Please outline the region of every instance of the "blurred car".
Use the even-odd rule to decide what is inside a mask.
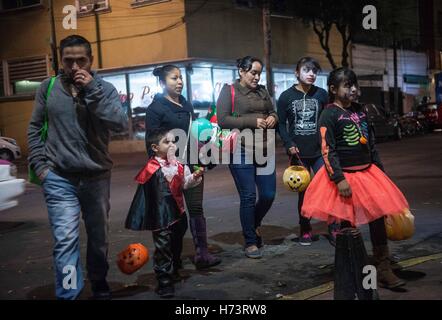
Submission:
[[[13,161],[18,159],[21,158],[21,151],[15,139],[10,138],[6,137],[0,137],[0,159],[9,161]]]
[[[397,116],[386,112],[383,108],[374,104],[365,105],[368,115],[369,119],[374,126],[376,138],[392,138],[398,140],[402,138],[403,132],[402,127],[401,127]]]
[[[15,166],[8,161],[0,159],[0,211],[8,209],[18,205],[18,201],[13,198],[15,198],[23,193],[24,193],[26,181],[23,179],[17,179],[16,176],[17,170]]]

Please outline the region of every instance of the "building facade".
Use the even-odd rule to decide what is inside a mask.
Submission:
[[[152,72],[156,66],[171,63],[179,66],[185,79],[184,96],[191,101],[200,116],[204,116],[209,106],[215,103],[223,84],[232,82],[237,78],[236,59],[248,55],[264,58],[264,42],[262,13],[259,8],[250,6],[251,1],[220,0],[53,0],[54,23],[52,28],[49,0],[34,0],[14,2],[23,7],[11,7],[12,1],[0,0],[0,35],[5,45],[0,46],[0,59],[2,63],[0,78],[0,125],[1,135],[15,138],[25,153],[27,148],[26,131],[31,114],[35,89],[43,79],[54,73],[54,55],[51,49],[51,37],[54,32],[57,42],[71,34],[79,34],[91,41],[94,57],[93,68],[98,70],[99,74],[116,87],[131,119],[131,127],[128,133],[113,139],[128,141],[144,138],[144,114],[154,95],[162,89]],[[326,89],[326,79],[331,68],[313,30],[295,19],[282,15],[273,15],[271,19],[273,73],[276,99],[285,90],[296,83],[294,72],[296,63],[300,57],[308,55],[317,58],[324,71],[318,78],[317,85]],[[381,77],[383,90],[391,86],[391,79],[385,80],[385,70],[391,70],[391,58],[380,60],[365,56],[368,49],[377,51],[377,55],[385,55],[381,49],[355,45],[351,51],[352,63],[360,75]],[[77,30],[67,30],[62,26],[67,14],[62,11],[68,5],[75,7],[77,12]],[[342,46],[340,36],[336,30],[332,30],[330,41],[331,51],[337,61],[341,60]],[[420,65],[412,74],[426,75],[426,63],[420,56],[414,60]],[[266,75],[263,71],[261,83],[266,84]],[[374,83],[369,81],[368,89]]]
[[[222,85],[233,81],[237,77],[235,63],[237,58],[247,55],[263,57],[262,15],[259,9],[243,6],[241,1],[157,0],[62,0],[53,2],[55,37],[57,41],[71,34],[79,34],[91,41],[94,57],[94,68],[107,80],[115,85],[132,119],[132,131],[121,138],[142,138],[144,129],[143,119],[145,110],[156,92],[160,90],[157,80],[152,74],[153,67],[167,63],[173,63],[179,66],[185,76],[186,87],[183,93],[194,105],[201,117],[216,100]],[[2,62],[0,90],[0,129],[2,135],[15,138],[26,154],[26,130],[32,112],[34,93],[42,80],[54,73],[51,46],[51,13],[49,9],[49,0],[32,0],[11,5],[11,1],[0,0],[0,36],[5,44],[0,47],[0,58]],[[327,63],[313,32],[293,19],[272,18],[274,78],[277,96],[296,81],[293,70],[295,62],[303,55],[314,55],[324,66],[325,72],[318,81],[318,85],[325,87],[326,81]],[[78,15],[76,30],[63,29],[63,22],[66,18],[63,8],[69,5],[76,6]],[[333,41],[332,51],[339,55],[340,49],[338,41]],[[262,76],[262,84],[266,81],[265,72]],[[333,33],[334,40],[339,38]]]

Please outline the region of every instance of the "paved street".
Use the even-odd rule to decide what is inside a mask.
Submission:
[[[245,258],[242,250],[242,238],[239,217],[239,199],[229,171],[226,167],[220,166],[207,173],[204,200],[205,212],[212,251],[219,253],[223,260],[222,265],[205,272],[196,271],[190,259],[194,251],[189,229],[185,238],[184,263],[186,279],[176,286],[176,299],[274,299],[282,297],[304,299],[333,299],[332,291],[321,289],[316,294],[299,295],[295,294],[329,283],[333,280],[334,250],[323,236],[310,247],[301,247],[293,240],[298,234],[296,207],[297,195],[286,190],[282,184],[282,175],[288,160],[279,147],[277,166],[277,197],[271,210],[264,220],[263,234],[265,245],[263,260],[253,260]],[[401,261],[442,253],[442,132],[434,134],[381,143],[378,147],[388,175],[394,180],[407,197],[416,220],[416,235],[410,240],[390,244],[394,255]],[[22,196],[18,207],[0,213],[0,299],[54,299],[51,248],[52,244],[45,206],[41,192],[38,187],[28,186],[26,193]],[[129,243],[140,242],[153,249],[150,232],[134,232],[123,229],[123,223],[136,186],[132,179],[146,159],[142,153],[126,155],[115,155],[111,194],[111,234],[109,279],[115,299],[158,299],[154,293],[155,281],[151,261],[141,270],[130,277],[121,273],[115,263],[116,254]],[[404,270],[409,282],[404,292],[380,291],[380,299],[442,299],[442,256],[434,256],[429,261],[418,261]],[[367,228],[362,227],[367,250],[372,253]],[[82,225],[81,244],[83,262],[85,259],[85,232]],[[315,222],[314,229],[319,234],[325,232],[325,224]],[[88,285],[81,298],[88,299],[90,292]],[[25,176],[25,167],[19,166],[20,175]],[[426,277],[418,278],[418,272],[425,273]]]

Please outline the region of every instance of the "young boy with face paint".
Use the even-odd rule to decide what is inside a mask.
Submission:
[[[314,85],[318,74],[321,70],[319,63],[314,59],[310,57],[303,57],[298,61],[295,74],[298,80],[298,84],[294,85],[282,93],[278,101],[279,133],[293,165],[298,164],[298,155],[306,169],[315,173],[322,167],[323,163],[321,152],[318,125],[319,117],[324,107],[328,102],[328,95],[325,90]],[[311,245],[312,241],[311,225],[309,220],[300,215],[304,197],[304,192],[299,193],[298,208],[300,228],[300,237],[299,243],[302,245]]]

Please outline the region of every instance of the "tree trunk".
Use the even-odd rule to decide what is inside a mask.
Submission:
[[[267,89],[270,96],[274,100],[274,84],[272,66],[271,60],[272,52],[272,42],[270,14],[270,7],[269,0],[265,0],[262,11],[263,19],[264,48],[265,59],[265,63],[267,84]]]
[[[341,35],[342,41],[342,61],[341,63],[343,67],[349,67],[349,60],[348,62],[349,56],[349,45],[351,41],[351,31],[349,30],[349,26],[345,25],[340,25],[336,24],[338,30]]]
[[[337,67],[330,49],[329,43],[330,33],[332,25],[331,23],[323,24],[325,23],[319,24],[321,23],[318,24],[314,18],[313,20],[313,28],[319,39],[320,44],[323,50],[325,51],[327,59],[328,59],[333,69],[336,69]]]

